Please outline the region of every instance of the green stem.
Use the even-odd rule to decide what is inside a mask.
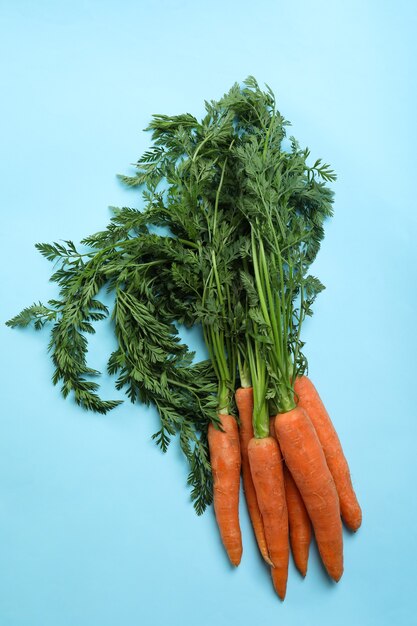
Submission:
[[[272,115],[270,126],[269,124],[267,132],[266,134],[264,146],[263,151],[263,158],[265,162],[266,158],[268,147],[269,139],[271,131],[271,129],[275,123],[275,119],[274,114]]]
[[[262,313],[267,324],[267,325],[271,326],[271,322],[270,319],[267,305],[265,300],[260,271],[259,268],[258,257],[255,242],[255,236],[253,226],[251,233],[252,247],[252,258],[256,284]]]
[[[178,237],[177,241],[189,247],[191,247],[194,249],[199,250],[199,245],[193,242],[179,238]]]
[[[252,387],[252,382],[250,372],[250,368],[247,359],[243,359],[241,354],[239,350],[237,353],[238,368],[240,381],[240,386],[243,388],[247,388]]]
[[[227,162],[227,158],[226,158],[222,167],[220,180],[216,193],[214,210],[213,225],[212,234],[214,238],[215,235],[217,226],[217,222],[218,208],[221,190],[223,184],[225,172],[225,170]]]
[[[295,374],[293,384],[299,373],[299,368],[297,365],[298,356],[299,352],[299,347],[301,332],[301,328],[304,318],[304,310],[303,312],[304,304],[304,290],[302,282],[300,288],[300,299],[299,316],[297,334],[297,338],[295,351],[294,358],[294,368]]]
[[[260,239],[259,243],[260,251],[260,260],[263,273],[263,281],[265,285],[267,298],[269,306],[269,311],[275,347],[280,359],[285,352],[285,342],[283,341],[281,323],[277,320],[276,309],[269,278],[269,273],[262,240]],[[277,298],[278,306],[278,317],[281,321],[283,317],[282,304],[282,298]]]
[[[204,140],[199,144],[192,158],[192,162],[194,163],[200,150],[205,144],[212,136],[212,134],[208,133]]]
[[[257,438],[264,438],[269,436],[269,416],[268,407],[266,399],[267,383],[266,363],[262,355],[260,354],[258,342],[254,342],[254,348],[248,335],[247,353],[252,382],[254,403],[253,414],[253,422],[254,436]],[[254,325],[254,331],[256,334],[256,325]]]
[[[229,414],[229,400],[230,402],[229,394],[230,396],[227,381],[221,380],[219,381],[218,402],[218,414]]]
[[[209,336],[209,329],[207,329],[203,324],[203,334],[206,346],[207,346],[209,354],[209,357],[218,380],[220,379],[220,372],[214,355],[212,343]]]
[[[278,377],[276,387],[278,398],[278,408],[280,412],[286,412],[295,407],[291,377],[293,373],[288,346],[288,308],[285,280],[282,260],[278,240],[275,233],[275,250],[272,256],[272,266],[275,270],[275,257],[278,264],[278,282],[275,297],[272,290],[267,259],[261,236],[258,236],[259,255],[256,247],[254,230],[252,227],[252,256],[256,285],[261,308],[264,319],[270,330],[270,337],[273,347],[273,354],[270,354],[271,364]],[[257,411],[264,411],[263,407],[258,405]],[[254,365],[252,360],[251,370],[252,378],[254,380],[252,369]],[[258,419],[254,417],[254,428]],[[257,341],[255,347],[255,353],[257,346]]]

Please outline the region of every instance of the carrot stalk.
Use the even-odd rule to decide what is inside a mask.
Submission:
[[[275,430],[287,466],[300,492],[313,526],[321,558],[330,577],[337,581],[341,578],[343,571],[343,543],[339,501],[335,485],[315,430],[306,412],[300,406],[290,411],[278,414],[275,419]]]
[[[244,490],[247,507],[259,549],[264,560],[270,565],[272,565],[268,552],[262,518],[259,508],[255,489],[252,478],[249,461],[248,448],[249,441],[253,438],[252,414],[253,412],[253,387],[241,387],[236,390],[235,397],[236,403],[239,413],[240,424],[239,431],[241,455],[243,488]]]
[[[252,438],[248,446],[249,459],[252,477],[256,492],[258,502],[262,517],[269,556],[273,564],[273,580],[276,591],[281,599],[285,599],[288,573],[289,549],[288,526],[288,520],[283,473],[283,459],[277,442],[273,437]]]
[[[362,519],[362,512],[352,485],[349,467],[343,452],[339,438],[328,413],[315,387],[308,377],[302,376],[295,381],[294,390],[299,399],[298,406],[302,407],[308,414],[316,431],[324,452],[327,464],[333,477],[339,497],[341,513],[344,522],[351,530],[355,531],[360,527]]]
[[[213,479],[213,497],[215,514],[222,541],[232,565],[238,566],[241,560],[242,552],[242,542],[238,511],[239,501],[240,478],[241,462],[238,429],[235,418],[231,415],[219,414],[220,424],[223,431],[210,424],[208,430],[208,439]]]

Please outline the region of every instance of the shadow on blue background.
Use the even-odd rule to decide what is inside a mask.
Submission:
[[[109,219],[108,205],[139,205],[138,196],[121,188],[114,174],[127,171],[150,141],[142,131],[153,112],[202,114],[204,99],[216,98],[250,73],[272,87],[296,137],[337,170],[335,217],[330,223],[314,270],[328,287],[317,302],[314,317],[305,328],[310,370],[341,436],[364,512],[364,525],[357,535],[345,535],[345,574],[338,586],[327,582],[313,548],[307,577],[304,582],[291,564],[287,600],[280,605],[258,555],[243,505],[244,556],[240,567],[232,572],[223,553],[211,510],[201,518],[195,517],[185,485],[187,470],[175,441],[165,458],[149,439],[158,426],[155,410],[126,404],[104,418],[88,414],[62,399],[50,382],[52,368],[46,353],[47,335],[1,329],[2,407],[0,439],[0,626],[104,626],[148,624],[246,625],[263,623],[356,626],[411,625],[415,619],[413,581],[417,553],[413,494],[416,476],[415,341],[416,206],[414,189],[416,15],[414,2],[272,2],[99,2],[76,0],[70,3],[1,1],[2,228],[1,248],[2,319],[6,320],[26,305],[53,297],[55,287],[48,283],[50,267],[34,249],[34,242],[80,238],[102,228]],[[90,363],[102,371],[113,343],[108,325],[98,325]],[[112,381],[103,376],[103,395],[116,398]],[[201,337],[195,332],[186,338],[202,353]]]

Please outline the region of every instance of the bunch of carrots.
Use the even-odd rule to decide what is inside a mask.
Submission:
[[[276,109],[274,96],[269,89],[265,94],[249,79],[244,88],[229,95],[228,103],[233,113],[233,128],[223,148],[216,147],[219,169],[212,218],[204,207],[208,233],[206,246],[211,252],[203,289],[202,303],[210,298],[217,306],[217,323],[202,317],[205,339],[218,380],[218,422],[209,424],[208,437],[214,485],[214,507],[222,539],[232,565],[238,565],[242,555],[242,543],[238,517],[239,484],[241,471],[247,505],[260,552],[271,570],[274,587],[282,600],[286,593],[290,544],[297,568],[305,577],[310,543],[313,529],[324,566],[332,579],[338,582],[343,572],[342,516],[347,527],[356,532],[361,523],[361,510],[353,489],[348,465],[332,422],[313,384],[306,375],[306,360],[302,352],[301,327],[323,285],[307,272],[319,249],[325,219],[331,214],[332,194],[324,184],[335,179],[333,171],[319,160],[308,167],[309,150],[301,151],[295,139],[291,137],[291,150],[283,150],[286,122]],[[191,169],[183,179],[187,191],[191,190],[200,173]],[[238,268],[223,247],[233,250],[239,244]],[[239,420],[232,415],[234,393]],[[224,201],[220,228],[219,197]],[[235,391],[236,377],[241,384]]]
[[[273,583],[279,598],[284,599],[286,594],[290,545],[295,564],[302,576],[306,575],[313,528],[321,558],[330,577],[337,582],[343,574],[343,546],[341,517],[348,528],[354,532],[360,527],[362,519],[361,510],[352,485],[349,468],[336,431],[316,388],[306,375],[294,381],[295,408],[270,418],[270,435],[263,438],[255,438],[252,422],[253,410],[253,387],[239,387],[235,394],[239,415],[239,426],[233,416],[223,415],[221,421],[223,432],[210,426],[209,440],[214,480],[214,505],[218,524],[223,543],[232,564],[238,566],[242,555],[242,543],[238,512],[238,507],[241,472],[246,503],[260,553],[271,569]]]
[[[212,501],[222,540],[232,565],[239,565],[243,553],[238,513],[240,475],[253,528],[262,557],[270,568],[276,592],[282,600],[286,593],[290,545],[296,566],[305,577],[313,530],[325,569],[336,582],[343,574],[342,518],[349,529],[356,531],[361,523],[361,510],[352,486],[349,468],[333,424],[308,374],[301,329],[323,284],[308,272],[319,250],[326,219],[332,215],[333,192],[326,184],[335,180],[334,172],[319,159],[310,164],[310,151],[285,133],[289,124],[276,108],[275,97],[268,86],[264,92],[252,76],[241,85],[236,84],[220,100],[205,102],[206,114],[200,122],[193,115],[154,115],[149,127],[154,144],[138,161],[136,175],[120,177],[128,186],[143,188],[143,209],[119,208],[107,229],[83,240],[89,251],[80,254],[72,243],[37,246],[46,258],[62,264],[52,277],[61,286],[60,299],[32,305],[8,322],[11,327],[32,324],[38,329],[53,321],[50,349],[55,366],[54,382],[63,381],[62,394],[74,393],[76,401],[85,408],[104,413],[120,403],[99,399],[97,385],[84,377],[98,374],[86,365],[87,333],[95,332],[91,323],[106,316],[107,307],[96,298],[102,286],[115,294],[113,318],[117,349],[109,358],[109,373],[119,373],[116,388],[126,388],[129,398],[155,404],[162,424],[155,438],[164,452],[174,432],[180,432],[180,445],[191,467],[189,481],[198,514]],[[175,324],[201,327],[208,354],[207,363],[194,364],[188,348],[179,341]]]

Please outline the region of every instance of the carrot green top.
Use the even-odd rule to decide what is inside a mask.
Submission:
[[[116,377],[116,389],[124,389],[130,400],[155,404],[162,422],[154,438],[165,452],[175,432],[190,466],[189,482],[197,512],[201,513],[211,500],[211,477],[207,445],[208,422],[218,421],[218,412],[234,412],[233,395],[238,374],[243,385],[254,384],[254,428],[256,437],[267,436],[269,412],[288,411],[293,405],[293,381],[306,367],[300,326],[323,285],[307,272],[319,249],[325,218],[332,214],[332,192],[325,184],[335,178],[329,166],[318,160],[309,166],[309,149],[302,150],[294,138],[286,138],[288,123],[276,108],[275,98],[269,87],[262,91],[252,76],[241,85],[235,84],[220,100],[205,102],[205,116],[199,121],[189,113],[174,116],[154,115],[148,128],[152,134],[152,145],[137,162],[135,175],[119,177],[125,184],[142,189],[143,209],[117,208],[107,228],[83,239],[81,252],[71,241],[37,245],[39,251],[56,265],[51,279],[59,286],[58,294],[45,305],[40,302],[26,308],[7,323],[12,327],[33,324],[37,330],[51,323],[49,350],[54,364],[53,383],[61,383],[63,396],[73,395],[78,405],[103,414],[119,405],[121,400],[102,400],[94,378],[100,373],[87,365],[88,335],[94,332],[94,323],[108,316],[109,311],[99,294],[104,287],[113,297],[112,323],[116,344],[108,362],[108,372]],[[201,326],[210,359],[199,363],[178,336],[177,325]]]

